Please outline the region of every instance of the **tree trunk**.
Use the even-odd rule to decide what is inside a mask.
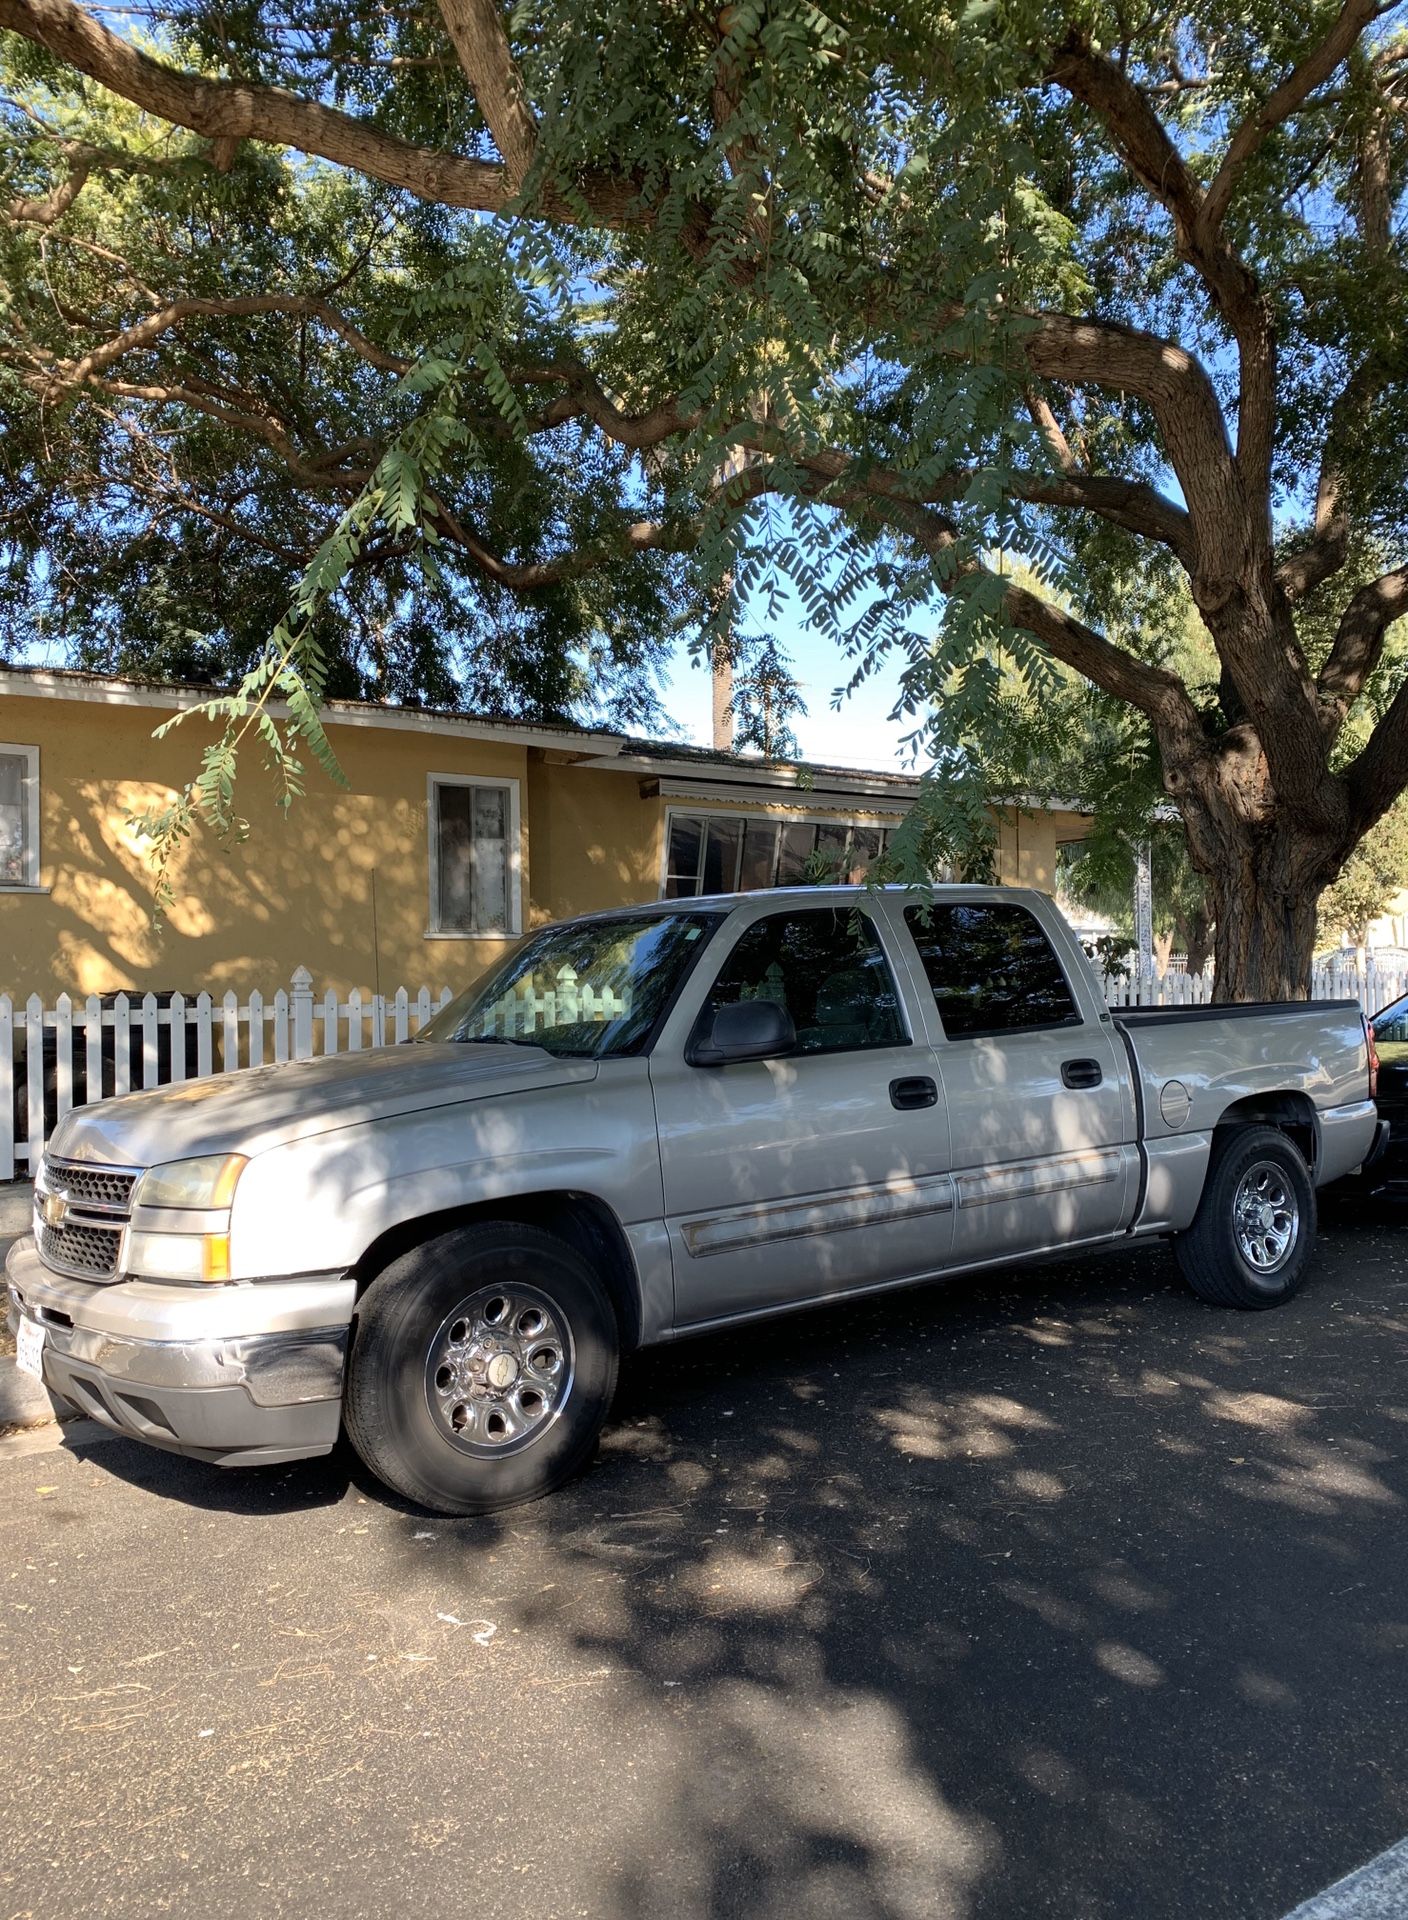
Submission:
[[[1308,999],[1316,933],[1318,897],[1328,879],[1323,850],[1317,842],[1284,832],[1225,839],[1222,856],[1207,881],[1214,922],[1215,981],[1213,998],[1220,1003]]]
[[[711,651],[710,664],[712,687],[712,746],[715,751],[733,752],[736,734],[736,716],[734,706],[734,679],[735,657],[734,632],[731,621],[726,630],[717,634]],[[716,604],[727,608],[733,591],[733,576],[731,572],[725,574],[715,591]]]
[[[1189,974],[1202,974],[1212,951],[1212,925],[1210,916],[1206,909],[1199,909],[1188,917],[1184,942]]]

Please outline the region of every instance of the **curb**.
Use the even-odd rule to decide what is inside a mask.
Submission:
[[[0,1353],[0,1429],[33,1429],[57,1423],[58,1405],[41,1382],[19,1371],[13,1351]],[[28,1179],[0,1184],[0,1274],[3,1274],[4,1258],[13,1242],[30,1231],[32,1186]],[[5,1331],[7,1295],[0,1279],[0,1331]]]
[[[59,1418],[59,1405],[40,1381],[19,1370],[13,1354],[0,1356],[0,1427],[29,1428],[56,1423]]]
[[[1404,1839],[1293,1910],[1283,1920],[1400,1920],[1408,1900],[1408,1839]]]

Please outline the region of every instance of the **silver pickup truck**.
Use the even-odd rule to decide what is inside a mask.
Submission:
[[[185,1083],[75,1110],[57,1127],[35,1183],[35,1235],[14,1247],[6,1267],[22,1362],[75,1407],[130,1436],[223,1465],[327,1453],[344,1429],[370,1470],[409,1499],[444,1513],[484,1512],[550,1491],[585,1461],[605,1420],[623,1351],[830,1300],[1051,1253],[1170,1237],[1184,1278],[1207,1301],[1251,1309],[1285,1302],[1303,1280],[1316,1224],[1315,1188],[1366,1163],[1381,1145],[1364,1021],[1353,1002],[1110,1013],[1071,931],[1043,895],[1001,887],[928,890],[815,889],[672,901],[578,919],[536,931],[406,1045]]]

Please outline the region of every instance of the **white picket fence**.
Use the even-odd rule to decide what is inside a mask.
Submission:
[[[165,1005],[152,994],[77,1001],[62,993],[51,1009],[35,994],[19,1007],[0,993],[0,1182],[34,1170],[52,1127],[71,1110],[99,1099],[206,1075],[402,1042],[415,1035],[451,997],[449,988],[383,994],[316,995],[309,971],[299,968],[289,989],[265,995],[171,995]],[[570,966],[544,991],[527,986],[495,1003],[480,1021],[483,1034],[522,1038],[559,1023],[606,1020],[627,1011],[624,998],[579,982]],[[1370,1014],[1408,992],[1408,969],[1378,966],[1371,958],[1362,976],[1352,956],[1315,968],[1311,992],[1315,999],[1355,999]],[[1170,972],[1161,977],[1104,976],[1105,997],[1111,1006],[1193,1006],[1211,1002],[1212,975]]]
[[[238,995],[106,996],[76,1000],[62,993],[51,1009],[35,994],[19,1006],[0,993],[0,1182],[34,1170],[49,1134],[63,1114],[103,1098],[217,1073],[398,1043],[414,1036],[452,996],[448,988],[384,994],[316,994],[309,971],[299,968],[290,986],[267,997],[255,990],[242,1002]],[[592,991],[568,966],[544,992],[529,986],[494,1003],[480,1022],[484,1034],[518,1038],[563,1022],[606,1020],[625,1011],[626,1001],[607,990]]]
[[[1311,998],[1315,1000],[1356,999],[1366,1014],[1372,1014],[1408,993],[1408,968],[1383,966],[1370,957],[1362,973],[1353,954],[1317,965],[1312,973]],[[1136,975],[1102,975],[1105,998],[1112,1008],[1150,1005],[1176,1007],[1211,1004],[1214,975],[1210,968],[1197,974],[1174,971],[1142,980]]]

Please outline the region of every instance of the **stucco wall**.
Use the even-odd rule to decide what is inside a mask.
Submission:
[[[998,877],[1003,883],[1027,885],[1049,893],[1055,890],[1057,848],[1059,844],[1083,838],[1090,822],[1084,816],[1060,811],[1037,813],[1004,810],[999,814]]]
[[[658,898],[663,807],[657,799],[642,797],[639,775],[563,765],[534,752],[530,757],[528,783],[529,805],[534,823],[532,923]]]
[[[195,720],[159,742],[151,734],[168,715],[151,706],[0,695],[0,740],[40,747],[41,893],[0,891],[0,989],[17,997],[156,988],[273,993],[305,965],[320,992],[466,985],[503,952],[499,941],[430,936],[427,776],[469,774],[520,782],[522,924],[659,897],[667,809],[716,810],[729,802],[644,796],[640,772],[573,767],[555,750],[446,734],[332,723],[328,731],[350,786],[337,790],[312,766],[306,795],[284,816],[254,752],[247,754],[237,798],[251,825],[248,841],[224,846],[200,832],[173,871],[176,901],[160,931],[152,925],[152,875],[127,816],[167,804],[195,769],[204,734]],[[1074,816],[1022,814],[1000,822],[999,876],[1049,890],[1053,883],[1057,840],[1078,837],[1084,823]],[[788,810],[815,817],[831,812],[802,790]],[[775,792],[745,804],[749,812],[773,811]],[[862,800],[837,817],[869,818]]]
[[[427,777],[431,771],[515,778],[522,782],[525,908],[531,840],[524,748],[436,735],[333,725],[328,731],[350,785],[334,790],[315,766],[309,771],[307,795],[283,816],[253,750],[241,775],[237,798],[252,830],[246,843],[225,846],[200,833],[173,871],[176,901],[161,931],[151,925],[152,879],[127,816],[167,803],[195,768],[202,739],[195,721],[157,742],[151,732],[167,715],[149,708],[6,696],[0,700],[0,739],[40,747],[42,894],[0,892],[0,989],[19,994],[87,993],[136,988],[275,990],[306,965],[321,989],[461,986],[482,970],[502,947],[497,942],[425,938],[429,913]]]

